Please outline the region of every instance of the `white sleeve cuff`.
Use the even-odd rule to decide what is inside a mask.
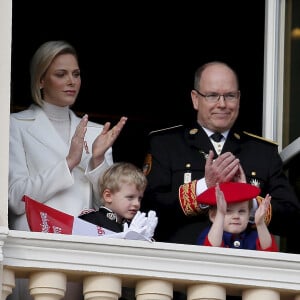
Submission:
[[[197,196],[204,192],[207,188],[206,181],[205,183],[205,178],[204,178],[197,180],[196,189],[196,194]]]

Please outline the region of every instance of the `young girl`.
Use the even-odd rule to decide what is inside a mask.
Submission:
[[[210,220],[212,224],[202,232],[198,238],[197,244],[201,245],[242,249],[247,249],[269,251],[277,252],[278,248],[276,244],[274,236],[271,235],[265,222],[266,213],[270,204],[271,198],[269,194],[263,199],[255,213],[255,221],[256,229],[249,225],[249,221],[250,213],[253,203],[252,199],[259,195],[260,190],[254,186],[246,183],[230,182],[226,182],[209,189],[198,197],[199,201],[209,202],[214,205],[210,207],[208,212]]]

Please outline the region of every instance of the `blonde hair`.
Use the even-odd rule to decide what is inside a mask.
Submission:
[[[34,101],[37,105],[42,106],[42,95],[40,85],[41,80],[45,74],[49,67],[53,61],[58,55],[65,54],[72,54],[78,60],[77,52],[74,47],[65,41],[59,40],[57,41],[49,41],[41,45],[36,51],[32,58],[30,66],[31,88],[31,94]]]
[[[147,179],[142,170],[137,167],[133,164],[128,162],[117,162],[110,166],[104,173],[101,177],[99,181],[99,185],[100,195],[101,201],[103,201],[102,197],[102,193],[105,189],[109,189],[113,193],[117,192],[121,189],[121,184],[125,183],[130,184],[134,184],[138,191],[144,191],[147,185]]]

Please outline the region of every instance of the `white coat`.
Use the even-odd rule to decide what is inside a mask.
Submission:
[[[66,157],[69,151],[70,141],[80,120],[71,110],[70,113],[71,122],[70,131],[70,139],[68,144],[65,143],[57,132],[44,112],[39,106],[33,104],[26,110],[16,113],[12,113],[10,117],[9,182],[9,191],[8,195],[9,207],[9,225],[10,229],[21,230],[29,230],[25,212],[25,206],[22,198],[25,194],[34,199],[71,215],[76,216],[84,209],[95,207],[99,207],[99,201],[98,182],[100,175],[113,163],[112,148],[108,149],[105,155],[105,159],[103,163],[95,169],[91,170],[89,163],[91,157],[92,143],[102,130],[104,126],[92,122],[88,122],[85,138],[90,154],[83,151],[81,163],[70,172],[66,161]]]

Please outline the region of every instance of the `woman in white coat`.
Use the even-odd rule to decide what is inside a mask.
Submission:
[[[33,56],[30,69],[31,75],[31,91],[34,102],[28,109],[17,113],[12,113],[10,119],[10,146],[9,169],[9,228],[17,230],[29,230],[25,212],[25,207],[22,197],[26,195],[49,206],[74,216],[78,216],[82,210],[99,206],[98,180],[102,173],[113,163],[112,146],[126,122],[127,117],[121,117],[120,121],[111,129],[109,121],[103,125],[88,121],[88,115],[78,118],[70,108],[74,103],[80,90],[81,80],[77,54],[73,46],[64,41],[50,41],[41,45]],[[19,297],[7,299],[25,299],[24,290]],[[76,300],[81,298],[72,296],[68,299]]]

